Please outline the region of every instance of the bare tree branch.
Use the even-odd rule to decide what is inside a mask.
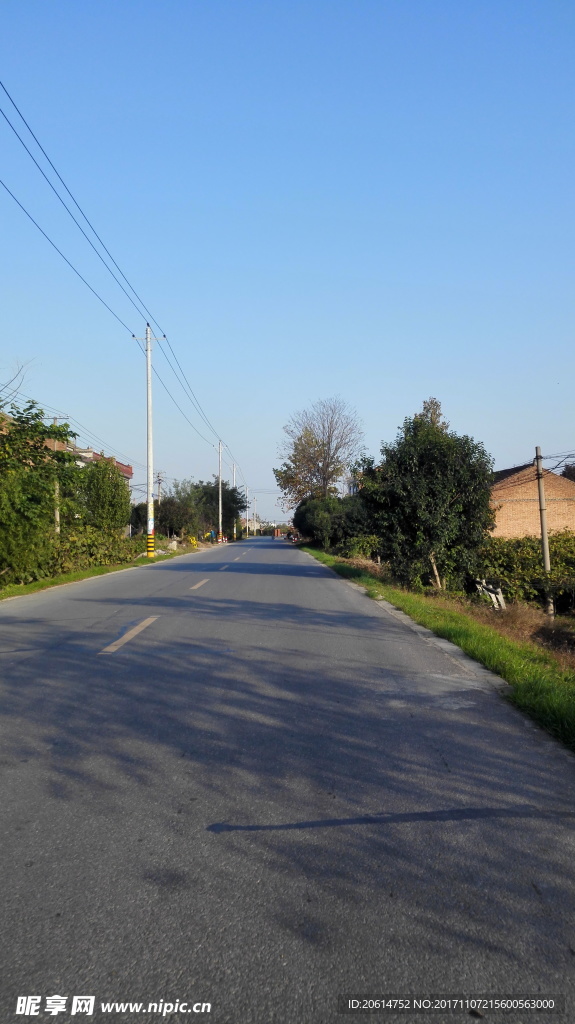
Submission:
[[[285,506],[292,508],[298,505],[304,498],[312,496],[325,496],[334,492],[336,483],[362,452],[363,432],[360,421],[355,412],[340,396],[315,402],[309,409],[295,413],[284,428],[285,438],[279,448],[279,454],[284,460],[282,466],[274,471],[279,487],[283,490]]]
[[[11,379],[0,385],[0,409],[2,409],[15,399],[22,384],[23,383],[27,364],[19,364],[18,362],[16,371]]]

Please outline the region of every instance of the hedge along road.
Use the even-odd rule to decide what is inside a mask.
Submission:
[[[100,1002],[211,1002],[210,1020],[235,1024],[323,1024],[337,1020],[337,994],[564,994],[574,1020],[575,919],[573,814],[574,758],[500,698],[497,680],[447,644],[416,630],[286,542],[260,538],[132,571],[97,578],[0,604],[2,684],[5,909],[1,933],[4,1020],[13,1020],[20,995],[66,996],[92,995]],[[468,1010],[449,1015],[407,1014],[397,1020],[469,1021]],[[129,1009],[115,1019],[143,1019]],[[517,1019],[486,1012],[488,1020]]]

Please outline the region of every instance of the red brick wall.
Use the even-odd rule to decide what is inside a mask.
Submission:
[[[540,536],[540,522],[537,480],[535,467],[528,467],[494,485],[492,489],[492,504],[496,512],[496,525],[492,535],[507,538],[530,536]],[[548,531],[552,532],[564,529],[568,529],[575,532],[575,483],[550,471],[544,470],[544,481]]]

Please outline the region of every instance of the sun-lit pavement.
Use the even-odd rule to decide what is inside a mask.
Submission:
[[[503,701],[488,674],[420,634],[285,542],[257,539],[0,604],[3,832],[2,1020],[153,1020],[147,1003],[186,1004],[186,1015],[235,1024],[320,1024],[347,1019],[337,1013],[337,995],[565,994],[567,1015],[483,1013],[488,1020],[575,1020],[574,758]],[[406,1013],[395,1021],[470,1021],[468,1009],[451,1014]],[[41,996],[39,1017],[16,1014],[18,996]],[[144,1010],[102,1014],[102,1002],[142,1002]],[[71,1013],[74,996],[95,997],[93,1016],[81,1008]],[[46,1014],[46,997],[66,999],[64,1013]],[[185,1019],[170,1009],[162,1019]]]

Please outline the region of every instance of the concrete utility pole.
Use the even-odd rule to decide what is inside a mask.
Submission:
[[[541,448],[537,446],[535,460],[537,475],[541,532],[541,537],[543,560],[545,574],[548,575],[551,570],[547,526],[545,496],[542,463]],[[546,589],[545,598],[545,610],[547,615],[552,619],[554,618],[554,603],[552,593]]]
[[[220,439],[219,444],[219,459],[218,482],[219,497],[218,514],[218,542],[222,542],[223,537],[222,530],[222,443]]]
[[[153,438],[152,415],[152,380],[151,347],[152,337],[149,322],[146,326],[145,340],[146,344],[147,401],[147,521],[147,556],[151,558],[155,557],[155,533],[153,487]]]
[[[246,498],[246,502],[247,506],[245,511],[246,521],[246,537],[249,537],[249,489],[247,485],[245,485]]]
[[[254,535],[257,535],[257,528],[258,524],[257,515],[257,496],[254,496]]]
[[[233,488],[235,491],[236,483],[236,467],[235,462],[232,464],[233,482]],[[233,533],[233,540],[236,541],[236,517],[234,514]]]
[[[56,476],[55,485],[55,533],[59,535],[61,531],[60,526],[60,500],[59,481]],[[57,425],[59,417],[54,417],[53,421],[54,425]],[[56,451],[56,443],[57,445],[56,439],[54,439],[54,451]]]
[[[146,326],[145,339],[137,338],[133,335],[134,339],[138,341],[145,341],[147,395],[147,553],[147,557],[151,558],[155,557],[155,532],[153,487],[154,483],[153,464],[152,402],[152,365],[151,360],[152,334],[149,322]]]

